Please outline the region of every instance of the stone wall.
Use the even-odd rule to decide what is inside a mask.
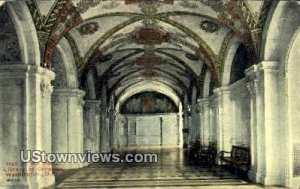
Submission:
[[[179,145],[179,132],[181,132],[179,127],[178,114],[156,114],[154,115],[118,115],[116,123],[117,125],[119,137],[119,146],[158,146],[160,145],[165,146],[174,146]]]

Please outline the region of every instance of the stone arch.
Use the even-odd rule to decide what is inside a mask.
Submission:
[[[291,42],[290,48],[288,50],[288,55],[286,59],[286,64],[285,66],[287,75],[286,79],[287,91],[287,116],[287,139],[289,140],[288,147],[288,162],[290,162],[289,166],[289,172],[292,177],[289,181],[288,185],[292,187],[300,185],[300,171],[296,171],[300,169],[300,162],[293,161],[295,159],[299,159],[300,155],[299,149],[300,147],[300,139],[299,141],[300,131],[299,126],[300,98],[299,92],[300,84],[299,72],[300,72],[299,62],[300,54],[300,26],[298,29]]]
[[[11,17],[15,27],[15,31],[17,32],[18,40],[21,51],[21,60],[23,64],[35,65],[39,66],[40,64],[40,54],[39,43],[37,35],[37,32],[29,10],[25,2],[26,1],[10,1],[3,5],[3,6],[7,6],[8,10],[9,13]]]
[[[234,39],[231,39],[229,47],[227,53],[227,55],[224,62],[224,67],[222,77],[222,86],[226,86],[230,85],[230,72],[231,74],[233,60],[237,51],[238,47],[241,45],[241,41],[236,37],[232,38]]]
[[[63,38],[58,45],[54,54],[53,59],[54,64],[53,67],[54,71],[56,74],[56,78],[53,82],[55,86],[56,83],[56,87],[61,88],[70,88],[77,89],[78,87],[78,80],[76,67],[74,58],[73,53],[69,44],[65,38]]]
[[[169,87],[161,83],[153,81],[154,82],[144,81],[133,85],[127,89],[118,97],[116,105],[116,110],[119,112],[121,106],[120,105],[124,103],[127,99],[136,94],[139,93],[147,91],[155,91],[161,93],[165,95],[174,101],[177,106],[182,108],[180,98],[176,95],[175,91]]]
[[[289,44],[295,33],[300,23],[299,16],[300,18],[300,4],[296,1],[292,2],[282,1],[278,1],[280,2],[275,2],[272,6],[265,24],[261,43],[260,58],[262,60],[269,61],[273,61],[284,62],[288,49],[286,46],[281,44]],[[280,67],[285,66],[282,64],[280,64]]]

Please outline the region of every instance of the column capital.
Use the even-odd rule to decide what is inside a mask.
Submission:
[[[44,97],[47,96],[51,95],[53,91],[53,86],[51,86],[51,83],[46,81],[43,79],[40,84],[41,95]]]
[[[223,94],[229,94],[231,91],[229,86],[222,86],[218,88],[215,88],[214,90],[214,94],[220,95]]]
[[[279,62],[277,61],[264,61],[260,62],[258,65],[257,63],[257,68],[260,70],[278,70],[279,66]]]
[[[91,108],[95,108],[96,112],[99,112],[100,114],[101,110],[101,101],[99,100],[92,100],[88,99],[90,100],[85,100],[84,110],[90,110]]]
[[[33,74],[39,74],[48,77],[48,79],[53,80],[55,77],[55,73],[52,71],[48,69],[46,69],[36,65],[18,64],[3,64],[5,65],[0,65],[0,77],[2,76],[9,77],[24,76],[25,76],[26,73]]]
[[[277,61],[263,61],[259,63],[255,65],[254,65],[247,69],[245,71],[246,76],[251,79],[256,78],[259,71],[263,71],[269,73],[277,73],[279,69],[279,62]]]
[[[101,100],[93,100],[87,99],[89,100],[85,100],[85,106],[88,107],[93,107],[91,106],[95,107],[100,108],[101,104]]]
[[[69,97],[81,97],[81,98],[86,94],[85,91],[78,89],[73,89],[68,88],[64,89],[54,89],[53,96],[56,97],[54,96]]]
[[[209,104],[209,99],[207,98],[200,98],[202,99],[197,99],[197,103],[201,106],[206,106],[204,105],[208,106]]]
[[[258,81],[259,83],[258,79],[254,79],[252,80],[248,82],[247,81],[246,87],[248,91],[250,94],[251,95],[253,95],[259,93],[259,85]]]

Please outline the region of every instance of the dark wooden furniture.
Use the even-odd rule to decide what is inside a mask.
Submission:
[[[216,162],[217,152],[216,143],[212,143],[214,142],[211,143],[210,142],[208,146],[201,146],[199,151],[197,157],[199,164],[203,166],[207,166],[212,167],[215,163]]]
[[[245,173],[250,169],[251,160],[250,159],[250,149],[246,147],[236,146],[232,146],[232,148],[231,152],[222,151],[220,152],[221,154],[220,156],[221,164],[225,164],[229,165],[235,169],[235,171],[241,171]]]

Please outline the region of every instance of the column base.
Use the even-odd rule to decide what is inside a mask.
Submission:
[[[291,178],[289,184],[288,182],[288,186],[286,187],[298,189],[300,188],[300,178]]]
[[[249,180],[250,180],[256,183],[260,183],[261,178],[261,174],[257,172],[256,171],[251,169],[248,173],[248,176]]]
[[[271,176],[266,176],[262,177],[262,184],[267,185],[284,185],[284,182],[281,180],[283,180],[282,176],[275,176],[269,175]]]
[[[248,174],[249,179],[254,182],[257,183],[259,183],[268,186],[268,185],[270,186],[275,185],[279,185],[283,186],[284,184],[284,179],[281,175],[263,174],[253,170],[250,170]]]

